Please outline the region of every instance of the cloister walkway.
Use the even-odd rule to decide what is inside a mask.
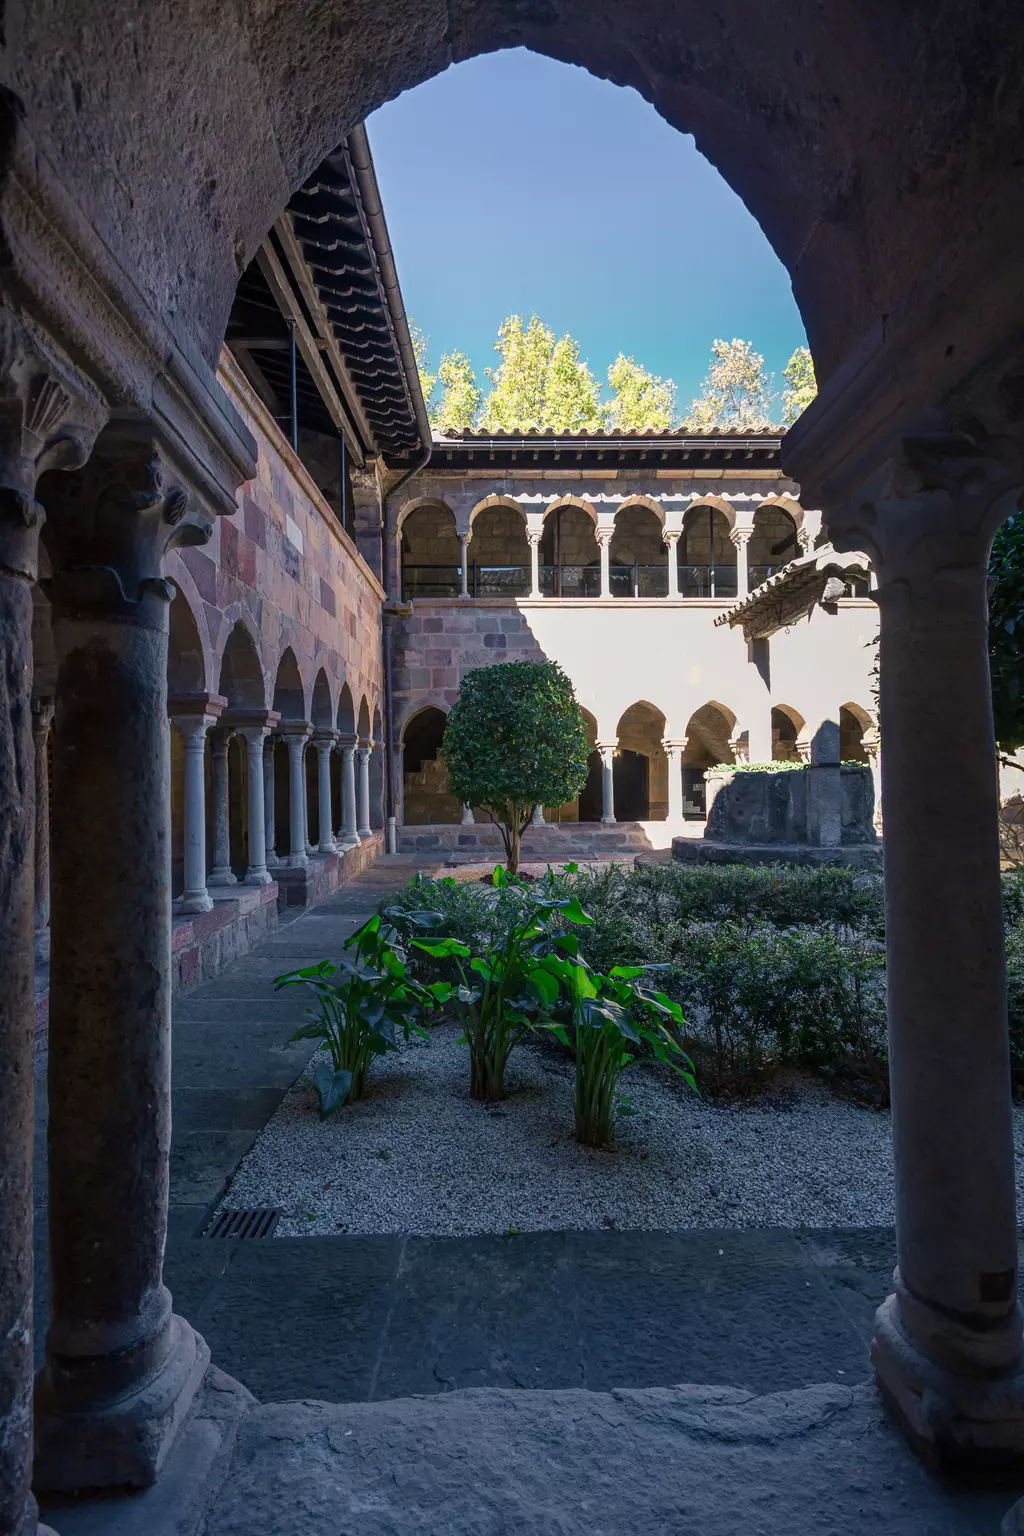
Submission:
[[[790,1231],[551,1232],[454,1238],[396,1235],[214,1241],[197,1235],[231,1174],[308,1059],[310,1047],[283,1045],[306,1005],[299,994],[273,994],[271,981],[282,970],[333,954],[387,891],[409,880],[410,861],[384,859],[219,977],[175,1001],[170,1219],[165,1274],[178,1310],[205,1336],[216,1364],[265,1403],[288,1404],[245,1418],[232,1466],[210,1532],[338,1533],[431,1532],[608,1532],[630,1531],[724,1533],[748,1528],[739,1512],[751,1497],[771,1533],[833,1529],[820,1498],[835,1499],[836,1529],[892,1536],[994,1536],[1011,1496],[945,1490],[926,1477],[879,1410],[866,1356],[874,1310],[890,1289],[895,1239],[890,1229]],[[201,1487],[203,1464],[224,1442],[209,1426],[245,1407],[230,1391],[207,1393],[194,1427],[178,1443],[167,1478],[143,1496],[46,1504],[43,1514],[63,1536],[189,1536],[170,1513],[184,1484]],[[424,1467],[423,1436],[437,1437],[436,1481],[409,1486],[374,1449],[386,1444],[399,1465]],[[37,1349],[45,1339],[45,1220],[38,1221]],[[550,1486],[514,1492],[543,1447]],[[587,1453],[572,1448],[582,1414],[592,1416]],[[673,1463],[656,1470],[656,1446],[670,1432]],[[366,1449],[357,1464],[345,1463],[346,1440],[357,1434]],[[606,1524],[586,1515],[588,1498],[600,1496]],[[45,1080],[40,1076],[39,1137],[45,1138]],[[469,1503],[456,1510],[451,1487],[462,1482]],[[244,1446],[258,1435],[260,1473]],[[662,1391],[684,1382],[701,1384],[682,1396]],[[324,1461],[324,1430],[339,1458]],[[861,1519],[848,1497],[862,1486]],[[295,1491],[294,1527],[289,1521],[287,1489]],[[602,1468],[591,1459],[608,1437]],[[300,1398],[349,1407],[312,1408]],[[742,1468],[761,1486],[742,1487]]]

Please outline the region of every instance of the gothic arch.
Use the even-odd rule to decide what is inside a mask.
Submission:
[[[201,632],[192,607],[180,585],[170,605],[168,647],[168,695],[200,693],[207,691],[207,679],[206,660]]]
[[[332,701],[330,684],[325,670],[322,666],[318,671],[313,685],[310,719],[313,726],[323,729],[332,729],[335,713]]]
[[[276,670],[273,700],[273,709],[280,714],[282,724],[304,722],[308,720],[305,689],[294,651],[289,645],[283,652]]]
[[[347,681],[343,681],[339,696],[336,719],[337,727],[343,739],[351,740],[355,733],[355,713],[352,693]]]
[[[220,660],[218,692],[228,699],[229,708],[258,709],[266,705],[266,683],[259,657],[257,645],[247,624],[239,618],[229,632]]]

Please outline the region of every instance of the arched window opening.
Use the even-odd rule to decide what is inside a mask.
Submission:
[[[447,767],[441,750],[447,715],[437,707],[426,707],[407,721],[403,734],[403,820],[406,825],[455,824],[462,820],[462,806],[449,792]]]
[[[595,717],[585,708],[581,710],[584,720],[589,751],[587,780],[577,799],[562,806],[545,809],[545,819],[549,822],[600,822],[602,786],[600,754],[596,751],[597,725]]]
[[[618,821],[666,820],[668,815],[668,762],[662,745],[666,720],[661,711],[647,701],[638,701],[623,713],[617,725],[617,745],[613,765],[613,785],[615,816]]]
[[[372,830],[380,830],[385,827],[386,817],[384,755],[382,717],[379,707],[375,706],[373,714],[372,735],[372,749],[369,761],[370,825]]]
[[[401,532],[402,594],[404,599],[458,596],[461,589],[461,547],[450,508],[443,504],[417,507],[403,521]]]
[[[649,507],[635,504],[623,508],[617,514],[609,550],[611,595],[618,597],[665,597],[668,592],[668,573],[666,549],[662,539],[662,525],[660,519]]]
[[[470,594],[475,597],[521,596],[529,592],[531,583],[529,546],[523,517],[515,508],[504,505],[483,507],[474,518],[471,538],[468,548]]]
[[[693,713],[688,721],[684,746],[680,756],[683,785],[683,819],[703,821],[706,816],[706,773],[709,768],[722,764],[731,764],[735,758],[730,744],[736,721],[735,716],[722,705],[709,702]]]
[[[559,504],[546,515],[540,547],[540,575],[541,591],[545,596],[566,597],[600,597],[600,554],[594,531],[594,523],[588,512],[572,504]]]
[[[840,759],[842,763],[853,762],[868,764],[870,760],[864,744],[864,733],[870,728],[871,722],[866,712],[854,705],[843,705],[840,710],[839,720],[840,734]]]
[[[689,508],[684,521],[683,537],[678,542],[678,582],[680,595],[692,598],[734,598],[738,592],[736,552],[730,537],[729,521],[719,508],[704,505]]]
[[[759,507],[754,516],[753,532],[748,549],[748,582],[751,590],[759,586],[800,555],[796,524],[792,515],[781,506],[774,505]]]
[[[789,761],[794,762],[802,760],[798,744],[802,740],[801,733],[805,727],[805,722],[802,716],[787,706],[780,706],[772,709],[771,713],[772,761]]]

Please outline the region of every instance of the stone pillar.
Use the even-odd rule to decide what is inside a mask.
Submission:
[[[1024,1383],[1021,1312],[1018,1301],[1014,1165],[999,870],[998,793],[988,660],[987,587],[990,544],[998,524],[1016,508],[1024,475],[1012,445],[939,435],[905,441],[902,457],[828,517],[837,548],[868,550],[878,572],[880,617],[880,731],[885,740],[887,990],[898,1261],[894,1292],[877,1312],[871,1356],[878,1381],[921,1451],[937,1466],[991,1474],[1001,1463],[1019,1472],[1024,1445]],[[963,750],[948,750],[952,721]]]
[[[37,946],[47,943],[50,914],[49,829],[49,782],[47,746],[54,710],[53,699],[36,699],[32,707],[32,728],[34,759],[35,817],[34,879],[35,883],[34,922]]]
[[[213,868],[206,883],[211,887],[235,886],[237,880],[230,867],[230,811],[228,757],[228,743],[233,732],[228,729],[217,729],[210,735],[214,834],[214,853]]]
[[[678,581],[678,552],[677,547],[681,535],[680,531],[672,531],[663,533],[663,541],[667,548],[668,553],[667,562],[667,576],[668,580],[667,593],[668,598],[678,598],[679,594]]]
[[[276,851],[276,790],[275,753],[276,735],[272,732],[264,742],[262,771],[263,775],[264,830],[265,862],[268,869],[275,868],[282,862]]]
[[[289,868],[308,868],[306,782],[304,757],[307,740],[312,728],[308,723],[289,722],[281,726],[281,733],[287,744],[289,759],[289,851],[285,861]]]
[[[601,757],[602,767],[602,813],[601,820],[603,824],[615,824],[613,765],[617,742],[600,742],[596,744]]]
[[[248,797],[247,811],[248,865],[244,881],[245,885],[260,886],[272,883],[273,879],[268,870],[267,845],[268,818],[266,793],[268,772],[266,746],[268,735],[280,718],[276,712],[263,710],[251,711],[232,710],[229,722],[246,744]],[[273,766],[271,757],[270,772],[270,833],[273,840]]]
[[[681,753],[685,745],[685,741],[671,740],[664,740],[663,745],[667,760],[668,778],[668,812],[667,819],[670,824],[682,823],[684,819],[684,809],[681,762]]]
[[[317,729],[313,742],[318,758],[318,797],[319,853],[324,854],[336,853],[332,824],[331,789],[331,755],[338,736],[337,731]]]
[[[32,1399],[34,984],[33,922],[34,909],[35,758],[32,729],[32,587],[37,575],[38,536],[44,512],[35,495],[38,476],[49,468],[74,468],[83,462],[106,410],[69,366],[58,375],[56,348],[44,355],[8,310],[4,310],[0,392],[4,425],[0,440],[0,891],[0,1526],[5,1536],[36,1536],[38,1510],[30,1489],[33,1448]]]
[[[197,914],[211,910],[213,901],[207,889],[206,870],[207,819],[206,815],[205,748],[208,730],[216,725],[226,700],[214,695],[199,695],[191,698],[176,698],[168,700],[168,713],[171,723],[180,733],[184,745],[183,804],[184,879],[182,896],[174,903],[174,911],[183,914]]]
[[[531,584],[530,597],[539,599],[542,595],[540,584],[539,557],[539,549],[543,532],[530,530],[527,535],[530,551],[531,573]]]
[[[356,744],[354,739],[342,740],[342,832],[339,845],[343,851],[358,846],[359,841],[357,807],[355,758]]]
[[[475,819],[472,806],[468,804],[463,804],[462,811],[461,824],[467,826],[475,825]]]
[[[872,776],[875,802],[874,806],[873,825],[877,831],[882,831],[883,821],[881,789],[882,785],[880,738],[879,732],[875,729],[864,735],[862,743],[867,754]]]
[[[364,840],[372,836],[369,781],[369,763],[372,746],[367,742],[360,742],[356,752],[358,767],[358,789],[357,800],[358,814],[357,835],[360,840]]]
[[[535,806],[531,817],[530,826],[535,827],[542,827],[545,825],[544,810],[544,806],[539,804]]]
[[[200,543],[209,537],[213,520],[197,510],[155,439],[121,424],[102,434],[86,469],[46,490],[53,575],[53,628],[58,667],[55,732],[49,1082],[50,1329],[36,1394],[36,1486],[50,1490],[148,1485],[155,1479],[203,1378],[210,1352],[186,1322],[173,1314],[162,1272],[167,1216],[170,1133],[170,800],[166,686],[169,606],[175,588],[163,575],[165,552],[174,543]]]
[[[749,595],[748,550],[749,543],[753,533],[753,527],[734,527],[730,532],[730,539],[736,549],[737,559],[737,598],[744,598]]]
[[[468,546],[470,533],[459,533],[460,551],[460,597],[464,599],[469,598],[468,577]]]
[[[599,546],[600,556],[600,597],[607,598],[611,597],[610,586],[610,545],[613,535],[613,529],[597,528],[595,535]]]
[[[808,841],[816,846],[838,848],[842,841],[842,800],[840,754],[840,732],[838,722],[827,720],[819,725],[810,744],[810,765],[807,771],[807,823]]]

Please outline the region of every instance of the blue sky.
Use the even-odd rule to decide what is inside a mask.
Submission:
[[[635,92],[597,79],[586,72],[517,48],[459,64],[373,113],[368,128],[407,310],[430,339],[431,362],[456,347],[470,355],[482,385],[484,367],[498,363],[492,347],[499,323],[508,313],[537,314],[559,334],[568,330],[580,341],[583,355],[601,378],[620,349],[656,373],[676,380],[681,410],[700,388],[714,337],[750,339],[777,376],[804,334],[786,274],[756,223],[689,137],[675,131]]]

